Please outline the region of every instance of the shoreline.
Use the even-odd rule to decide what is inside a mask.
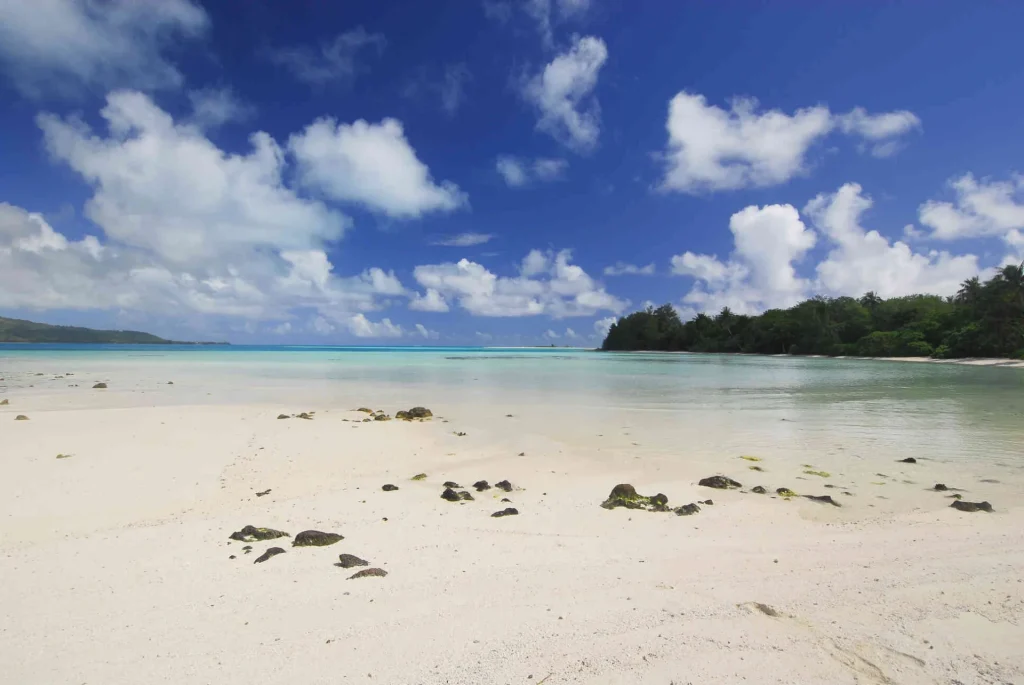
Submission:
[[[1005,358],[971,358],[939,359],[927,357],[860,357],[850,356],[767,354],[732,352],[707,352],[648,350],[608,350],[594,349],[591,351],[614,354],[692,355],[756,357],[798,359],[832,359],[858,361],[926,363],[986,367],[1015,368],[1024,369],[1024,360]]]

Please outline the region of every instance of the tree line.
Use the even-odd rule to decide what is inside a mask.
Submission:
[[[737,315],[727,307],[713,317],[703,313],[684,323],[670,304],[633,313],[612,324],[601,349],[611,351],[677,351],[840,356],[928,356],[938,358],[988,357],[1024,359],[1024,264],[1006,266],[987,282],[975,277],[964,282],[955,296],[916,295],[884,299],[871,292],[857,299],[850,297],[815,297],[787,309],[773,309],[756,316]]]

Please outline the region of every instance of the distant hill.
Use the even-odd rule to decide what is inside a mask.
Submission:
[[[182,343],[165,339],[144,332],[115,330],[98,330],[79,327],[51,325],[24,320],[0,317],[0,343],[66,343],[89,344],[218,344],[216,343]]]

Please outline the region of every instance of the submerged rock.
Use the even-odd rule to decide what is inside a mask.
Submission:
[[[512,492],[513,488],[512,484],[507,480],[503,480],[498,482],[493,486],[506,492]]]
[[[678,516],[686,516],[695,514],[700,512],[700,508],[696,503],[691,503],[679,507],[674,510],[674,513]]]
[[[102,382],[101,382],[94,384],[93,389],[107,389],[107,384]]]
[[[766,494],[766,489],[762,486],[754,486],[756,487],[752,488],[752,492],[758,494]]]
[[[230,535],[230,539],[238,541],[249,542],[270,540],[282,537],[288,537],[289,533],[268,528],[261,528],[247,525],[239,531],[235,532]]]
[[[959,500],[955,500],[950,506],[960,511],[967,512],[976,512],[980,511],[989,513],[993,512],[992,506],[988,501],[976,502],[970,502]]]
[[[28,419],[30,418],[25,415],[20,415],[20,414],[16,416],[14,420],[17,421],[25,421],[30,420]]]
[[[918,463],[917,462],[916,458],[910,457],[898,460],[901,463],[914,464]]]
[[[325,546],[333,544],[344,539],[343,535],[313,530],[307,530],[296,535],[293,541],[293,546]]]
[[[629,484],[620,484],[615,486],[605,501],[600,506],[604,508],[611,509],[621,507],[632,509],[645,509],[651,511],[668,511],[667,503],[668,499],[666,495],[660,493],[653,496],[645,496],[638,494],[633,486]]]
[[[411,478],[412,481],[420,481],[424,480],[428,477],[426,473],[421,473],[416,475]]]
[[[814,495],[805,495],[804,497],[810,500],[821,503],[826,504],[830,504],[837,507],[841,507],[841,505],[837,502],[829,495],[816,496]]]
[[[395,491],[399,489],[398,487],[392,484],[386,484],[382,486],[382,490],[386,492]]]
[[[944,484],[940,483],[934,485],[933,490],[938,491],[946,491],[950,489]]]
[[[369,577],[385,577],[388,573],[381,568],[369,568],[360,571],[349,577],[349,579],[353,579]]]
[[[699,481],[698,485],[718,489],[725,489],[738,488],[742,487],[740,483],[727,477],[719,475],[705,478]]]
[[[473,487],[479,492],[481,492],[490,489],[491,487],[486,480],[480,480],[473,484]]]
[[[517,509],[512,507],[510,507],[503,510],[495,512],[490,516],[495,517],[502,517],[507,516],[518,515],[519,513]]]
[[[339,562],[335,565],[342,568],[348,568],[365,566],[369,566],[369,562],[353,555],[349,554],[341,554],[339,557]]]
[[[776,492],[779,496],[786,498],[792,497],[796,497],[797,495],[796,493],[788,488],[783,487],[777,489]]]
[[[460,489],[462,488],[462,486],[452,481],[447,481],[443,483],[443,486],[447,488]]]
[[[458,493],[450,487],[446,487],[442,494],[441,493],[441,498],[451,502],[458,502],[460,498]]]
[[[282,554],[287,551],[279,547],[273,547],[268,549],[261,555],[255,559],[253,563],[261,563],[277,555]]]

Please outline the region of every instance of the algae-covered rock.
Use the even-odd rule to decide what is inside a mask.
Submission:
[[[5,398],[6,399],[0,400],[0,406],[5,406],[9,405],[9,400]]]
[[[917,462],[916,458],[910,457],[898,460],[901,463],[914,464],[918,463]]]
[[[25,415],[20,415],[20,414],[16,416],[14,420],[17,421],[25,421],[29,420],[29,417]]]
[[[408,411],[402,410],[398,410],[395,415],[395,419],[399,420],[410,421],[412,420],[412,416],[410,415]]]
[[[764,469],[761,466],[757,465],[751,465],[747,468],[750,470],[759,472],[763,472]]]
[[[356,410],[356,411],[361,412],[368,414],[373,414],[374,412],[373,410],[365,407],[361,407]]]
[[[752,488],[752,492],[758,494],[766,494],[766,489],[762,486],[754,486],[756,487]]]
[[[507,480],[503,480],[495,483],[494,487],[495,487],[506,492],[512,492],[513,488],[512,484]]]
[[[94,384],[93,389],[107,389],[107,384],[103,382],[99,382],[99,383]]]
[[[797,495],[795,492],[788,488],[782,487],[784,488],[777,488],[776,493],[780,496],[786,498],[792,497],[796,497]]]
[[[478,492],[481,492],[490,489],[491,487],[486,480],[481,480],[474,483],[473,486]]]
[[[678,516],[686,516],[695,514],[700,512],[700,508],[696,503],[691,503],[679,507],[674,510],[674,513]]]
[[[993,512],[993,507],[988,501],[976,502],[969,502],[960,500],[956,500],[951,503],[951,507],[960,511],[972,513],[980,511],[989,513]]]
[[[747,456],[743,455],[745,456],[740,456],[741,459],[752,462],[758,462],[762,461],[762,459],[758,457],[751,456]]]
[[[460,501],[474,501],[473,496],[467,491],[459,491],[458,494]]]
[[[282,554],[287,551],[279,547],[273,547],[268,549],[261,555],[255,559],[253,563],[261,563],[277,555]]]
[[[412,477],[411,480],[416,481],[420,481],[424,480],[428,477],[426,473],[421,473]]]
[[[355,579],[369,577],[386,577],[387,572],[379,568],[369,568],[360,571],[349,577],[349,579]]]
[[[934,485],[933,489],[936,491],[946,491],[950,489],[944,484],[939,483]]]
[[[312,413],[308,412],[302,412],[298,414],[297,413],[296,418],[308,420],[313,420],[313,416]]]
[[[462,486],[452,481],[447,481],[443,483],[443,487],[448,488],[456,489],[460,489],[463,487]]]
[[[339,562],[335,565],[342,568],[348,568],[364,566],[369,566],[369,562],[353,555],[349,554],[341,554],[339,557]]]
[[[802,472],[807,475],[812,475],[824,478],[830,478],[831,474],[824,471],[812,470],[809,469]]]
[[[391,417],[387,415],[382,413],[379,413],[374,416],[374,420],[377,421],[390,421]]]
[[[238,541],[249,542],[270,540],[282,537],[288,537],[289,533],[267,528],[261,528],[247,525],[239,531],[235,532],[230,535],[230,539]]]
[[[262,497],[267,495],[271,493],[271,489],[267,489],[263,491],[258,491],[254,494],[258,497]]]
[[[293,546],[325,546],[334,544],[344,539],[343,535],[313,530],[307,530],[296,535],[293,541]]]
[[[608,510],[620,507],[631,509],[645,509],[651,511],[668,511],[667,503],[668,499],[666,495],[660,493],[653,496],[645,496],[638,494],[633,486],[629,484],[619,484],[614,487],[606,500],[600,505]]]
[[[829,495],[816,496],[814,495],[805,495],[804,497],[810,500],[821,503],[825,504],[829,504],[838,507],[842,506],[837,502]]]
[[[426,408],[417,406],[419,407],[414,407],[408,410],[408,414],[411,418],[416,419],[424,419],[433,417],[432,411]]]
[[[279,414],[277,417],[278,420],[284,420],[292,418],[288,415],[284,414]]]
[[[518,515],[519,513],[517,509],[512,507],[510,507],[503,510],[495,512],[490,516],[495,517],[503,517],[507,516]]]
[[[732,489],[742,487],[740,483],[730,478],[719,475],[705,478],[699,481],[698,485],[718,489]]]
[[[386,492],[396,491],[400,488],[392,484],[386,484],[382,486],[382,490]]]
[[[710,506],[714,505],[714,504],[713,500],[709,499],[707,500],[701,501],[698,503]]]
[[[451,502],[458,502],[460,498],[458,493],[450,487],[446,487],[442,494],[441,493],[441,498]]]
[[[61,453],[56,455],[56,459],[65,459],[70,458],[73,456],[70,454],[65,454]]]

